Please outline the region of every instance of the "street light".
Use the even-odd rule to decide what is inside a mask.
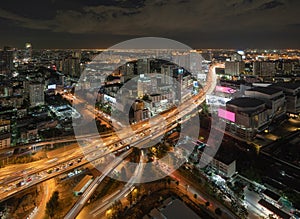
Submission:
[[[110,218],[108,217],[111,215],[112,211],[112,210],[113,209],[110,209],[106,211],[106,217]]]

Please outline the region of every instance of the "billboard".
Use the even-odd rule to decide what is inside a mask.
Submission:
[[[107,102],[114,103],[115,105],[116,101],[116,98],[112,97],[108,95],[104,94],[104,101]]]
[[[236,90],[229,87],[220,86],[216,86],[216,90],[215,88],[216,92],[228,93],[231,94],[236,92]]]
[[[48,85],[48,90],[54,89],[55,91],[56,87],[56,84],[51,84],[53,85]]]
[[[227,104],[225,103],[231,100],[231,99],[218,96],[214,95],[208,95],[210,94],[206,95],[206,104],[209,105],[224,106]]]
[[[235,113],[222,109],[218,109],[218,116],[221,118],[223,118],[230,121],[235,122]]]
[[[199,85],[198,81],[193,81],[193,87],[198,88],[199,86]]]
[[[207,75],[206,74],[202,74],[198,73],[197,76],[198,79],[201,80],[206,80]]]

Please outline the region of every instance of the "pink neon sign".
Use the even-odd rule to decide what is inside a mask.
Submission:
[[[229,111],[222,109],[218,109],[218,116],[222,118],[226,119],[230,121],[235,122],[235,113],[233,113]]]
[[[230,93],[231,94],[236,92],[236,90],[229,87],[220,86],[216,86],[216,90],[217,92]]]

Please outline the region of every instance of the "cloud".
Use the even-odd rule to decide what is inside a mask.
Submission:
[[[56,32],[63,32],[76,34],[99,33],[117,35],[165,35],[177,33],[182,34],[186,33],[191,35],[193,32],[202,33],[219,33],[231,31],[235,32],[240,31],[259,30],[264,31],[284,29],[299,19],[299,1],[291,0],[284,1],[276,0],[230,0],[226,1],[210,0],[146,0],[140,2],[135,8],[133,3],[129,4],[124,1],[118,1],[123,4],[107,5],[87,6],[77,10],[61,10],[56,12],[52,19],[45,20],[31,19],[0,9],[0,17],[14,22],[18,25],[25,28],[45,30]]]

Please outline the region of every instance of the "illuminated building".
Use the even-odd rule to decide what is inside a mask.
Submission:
[[[241,97],[230,100],[226,104],[226,110],[223,109],[219,109],[219,116],[227,121],[226,130],[233,134],[241,137],[247,139],[252,139],[256,134],[258,132],[262,131],[269,122],[268,112],[266,109],[266,105],[264,101],[259,99],[248,97]]]
[[[79,78],[81,73],[80,60],[79,58],[73,57],[70,56],[70,57],[65,58],[62,63],[62,69],[63,73],[70,76],[71,77],[75,78]]]
[[[299,114],[300,112],[300,83],[277,83],[271,86],[274,87],[283,91],[285,95],[286,103],[286,112],[292,114]]]
[[[11,125],[10,124],[10,120],[0,120],[0,149],[6,148],[10,147],[11,141],[11,136],[10,129]]]
[[[129,80],[134,77],[135,69],[135,63],[133,62],[130,62],[126,63],[126,65],[122,65],[120,68],[120,71],[122,75],[121,80],[122,83],[124,83],[128,80]]]
[[[280,90],[270,87],[256,87],[245,91],[245,95],[251,97],[263,100],[266,104],[266,106],[270,120],[273,119],[277,118],[285,114],[286,110],[285,105],[285,96],[282,90]]]
[[[150,118],[150,113],[148,109],[144,107],[146,106],[145,105],[143,101],[137,101],[133,104],[134,118],[134,122],[137,122],[145,120]]]
[[[241,62],[242,60],[242,55],[238,53],[235,53],[231,55],[231,61],[236,61]]]
[[[31,83],[29,86],[29,94],[30,106],[33,107],[40,105],[44,105],[44,85],[40,83]]]
[[[145,74],[150,73],[150,59],[138,59],[137,62],[137,72],[140,76],[140,74]]]
[[[165,84],[171,84],[172,82],[173,73],[174,65],[172,64],[165,64],[161,66],[162,81],[161,82]]]
[[[238,75],[242,73],[243,71],[244,73],[245,67],[245,63],[241,61],[226,61],[225,64],[225,74],[235,76],[233,75]]]
[[[259,76],[265,76],[270,77],[275,75],[276,71],[276,66],[274,62],[260,61],[255,61],[253,64],[253,74]]]
[[[143,74],[141,74],[137,82],[137,89],[138,97],[142,97],[146,94],[151,94],[153,89],[153,85],[155,85],[151,83],[153,82],[152,78],[148,77]]]
[[[13,62],[15,54],[15,51],[9,47],[3,47],[5,48],[1,51],[0,52],[0,74],[3,74],[5,75],[10,74],[14,67]]]
[[[25,45],[24,56],[24,60],[27,61],[31,60],[32,56],[32,44],[30,43],[26,43]]]

